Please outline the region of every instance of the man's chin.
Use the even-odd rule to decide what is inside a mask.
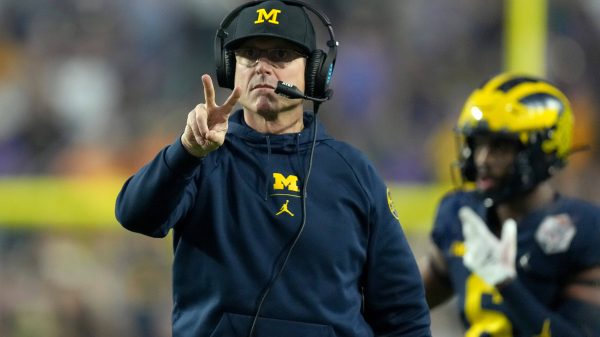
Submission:
[[[271,93],[267,94],[256,95],[253,100],[252,100],[257,111],[260,110],[269,109],[273,109],[273,108],[277,101],[277,98],[275,94]]]
[[[255,110],[257,114],[261,116],[267,120],[275,120],[278,114],[278,110],[274,108],[275,107],[271,104],[264,105],[258,104],[257,104],[254,110]]]

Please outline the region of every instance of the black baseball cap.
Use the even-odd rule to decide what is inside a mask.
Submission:
[[[288,5],[282,1],[274,0],[270,0],[242,9],[238,15],[229,26],[228,35],[225,41],[224,47],[230,50],[236,48],[240,43],[246,39],[256,37],[271,37],[284,39],[295,44],[301,48],[303,52],[309,55],[316,47],[315,33],[313,25],[303,7],[292,5]]]

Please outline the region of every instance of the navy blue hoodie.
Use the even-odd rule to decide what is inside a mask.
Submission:
[[[179,140],[164,149],[149,163],[125,183],[117,199],[116,217],[126,229],[154,237],[165,237],[172,228],[174,245],[173,286],[173,336],[247,336],[261,295],[273,280],[256,324],[254,337],[362,336],[430,336],[430,320],[421,279],[414,258],[398,221],[385,184],[368,160],[354,148],[327,135],[319,123],[313,163],[306,192],[304,186],[312,142],[312,114],[305,114],[305,129],[298,133],[278,135],[260,134],[246,125],[241,110],[231,115],[225,144],[201,160],[188,154]],[[284,262],[289,249],[298,238],[288,259]]]

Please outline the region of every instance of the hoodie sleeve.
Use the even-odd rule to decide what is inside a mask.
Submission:
[[[202,161],[186,152],[179,138],[174,143],[161,150],[155,158],[126,181],[117,197],[115,210],[116,218],[126,229],[154,237],[164,237],[179,219],[185,214],[192,203],[195,189],[193,182],[193,176]]]
[[[364,288],[365,316],[372,327],[376,336],[393,336],[416,337],[431,336],[429,310],[426,303],[423,283],[414,257],[397,217],[390,194],[383,181],[371,167],[369,190],[372,202],[370,214],[370,233],[368,253],[368,258]]]

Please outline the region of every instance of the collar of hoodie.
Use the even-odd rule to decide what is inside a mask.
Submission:
[[[296,160],[294,162],[298,165],[297,169],[301,180],[305,173],[305,164],[308,159],[303,157],[308,156],[312,144],[313,114],[308,112],[304,112],[304,123],[305,127],[301,132],[285,134],[266,134],[260,133],[250,127],[245,123],[242,110],[238,110],[231,115],[229,122],[229,134],[244,141],[249,146],[264,151],[266,157],[266,161],[263,167],[264,185],[263,195],[266,201],[269,191],[270,176],[272,173],[272,155],[281,153],[296,154]],[[317,142],[330,138],[320,123],[318,130]]]

